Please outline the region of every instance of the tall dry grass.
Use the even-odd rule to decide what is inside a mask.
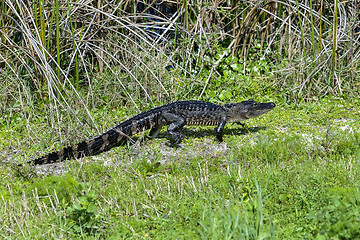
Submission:
[[[204,82],[198,77],[203,74],[202,67],[210,68],[208,79],[216,79],[221,73],[216,70],[222,59],[230,54],[239,58],[246,62],[255,44],[260,44],[259,52],[276,66],[282,66],[273,68],[278,83],[283,89],[307,97],[315,95],[342,94],[358,84],[359,34],[359,7],[351,1],[346,2],[332,1],[240,1],[133,1],[126,0],[110,1],[84,1],[42,0],[38,2],[4,0],[1,4],[0,27],[1,35],[0,50],[0,66],[5,73],[3,79],[9,84],[4,91],[20,92],[25,106],[29,101],[36,102],[33,97],[44,99],[51,109],[66,108],[72,111],[74,105],[86,108],[98,106],[97,99],[103,95],[116,93],[118,97],[106,96],[110,102],[126,104],[129,100],[136,105],[140,102],[153,104],[153,100],[160,102],[177,99],[186,96],[193,96],[178,86],[194,84],[205,89]],[[220,54],[220,59],[210,61],[216,54]]]

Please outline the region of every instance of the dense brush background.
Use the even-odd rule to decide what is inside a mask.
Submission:
[[[41,106],[51,117],[60,109],[67,109],[74,115],[77,108],[90,109],[104,104],[108,107],[131,104],[138,106],[184,99],[197,99],[217,101],[232,101],[250,97],[268,88],[290,101],[309,100],[329,94],[356,97],[359,89],[359,5],[352,1],[153,1],[57,1],[14,1],[6,0],[1,2],[0,28],[1,34],[0,50],[1,88],[1,113],[15,112]]]

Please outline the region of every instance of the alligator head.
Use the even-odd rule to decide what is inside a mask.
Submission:
[[[237,122],[251,118],[254,118],[264,114],[270,111],[275,108],[276,104],[272,102],[266,103],[259,103],[251,99],[250,100],[239,102],[241,103],[229,104],[225,104],[224,107],[227,113],[227,122]]]

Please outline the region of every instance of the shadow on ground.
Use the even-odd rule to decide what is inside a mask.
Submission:
[[[211,128],[207,129],[186,128],[185,128],[183,129],[184,137],[187,138],[195,138],[193,139],[209,136],[214,136],[215,138],[215,132],[216,134],[214,127],[212,130]],[[246,128],[248,127],[242,128],[243,127],[238,128],[228,129],[225,128],[223,131],[223,136],[231,135],[235,136],[239,136],[247,134],[255,133],[261,130],[265,130],[267,128],[262,126],[257,126],[259,127],[254,127]],[[159,138],[164,138],[168,139],[168,134],[165,129],[156,137]],[[178,147],[178,145],[177,145],[173,145],[171,146]]]

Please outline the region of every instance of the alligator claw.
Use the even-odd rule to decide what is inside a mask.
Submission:
[[[184,137],[181,133],[171,133],[173,134],[169,134],[171,135],[170,140],[172,143],[177,144],[181,143]]]

